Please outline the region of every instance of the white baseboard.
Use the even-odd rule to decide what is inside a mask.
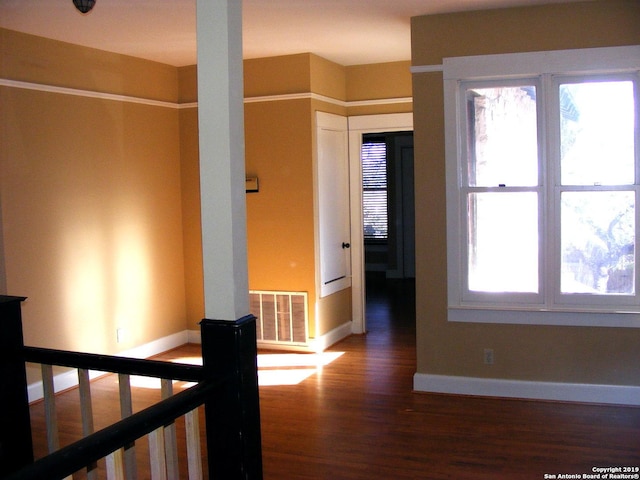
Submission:
[[[339,341],[351,335],[352,333],[352,321],[348,321],[323,335],[317,337],[309,342],[310,347],[313,352],[320,353]]]
[[[414,378],[414,390],[421,392],[455,394],[544,400],[640,406],[640,386],[606,385],[525,381],[425,374],[415,373]]]
[[[201,344],[201,331],[199,330],[187,330],[187,335],[188,343],[199,344]]]
[[[150,342],[146,344],[121,352],[115,355],[119,357],[138,358],[148,358],[178,347],[187,343],[189,336],[186,330]],[[78,376],[75,369],[54,376],[54,391],[57,392],[72,388],[78,385]],[[44,397],[42,382],[40,381],[28,385],[27,389],[29,402],[40,400]],[[89,371],[90,380],[106,374],[105,372],[97,371]]]
[[[311,344],[297,344],[281,342],[271,341],[258,341],[258,350],[280,351],[290,353],[294,352],[301,353],[319,353],[314,350],[311,346]]]
[[[348,321],[325,334],[315,339],[310,339],[308,345],[295,345],[283,343],[279,344],[276,342],[258,342],[258,347],[262,346],[269,349],[315,353],[320,353],[332,345],[352,334],[352,321]],[[201,343],[201,338],[200,331],[190,329],[187,333],[188,342],[197,344]]]
[[[117,356],[143,359],[148,358],[178,347],[187,343],[188,341],[188,331],[184,330],[161,338],[131,349],[118,353]]]

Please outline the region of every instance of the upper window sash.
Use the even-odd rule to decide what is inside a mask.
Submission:
[[[458,161],[459,162],[461,187],[531,187],[542,185],[544,172],[542,159],[543,149],[543,105],[538,99],[543,98],[540,77],[486,81],[459,81],[458,104],[460,121],[457,127],[460,138]],[[504,96],[511,102],[519,102],[523,105],[517,119],[507,116],[505,111],[501,111]],[[483,125],[474,125],[471,116],[479,110],[487,111],[486,115],[477,114],[484,120]],[[480,148],[476,137],[483,137],[485,148]],[[525,151],[526,158],[521,157]]]
[[[640,185],[640,169],[637,165],[637,161],[640,157],[640,58],[634,72],[587,75],[550,75],[550,86],[552,90],[547,107],[550,112],[549,119],[549,140],[552,156],[559,159],[552,173],[551,183],[558,186],[573,186]],[[568,176],[562,169],[569,165],[561,166],[563,161],[563,141],[560,122],[564,109],[571,108],[571,89],[562,87],[578,85],[588,88],[592,85],[604,83],[623,83],[629,86],[621,92],[626,96],[615,98],[603,98],[600,103],[605,112],[592,111],[591,115],[596,121],[592,131],[594,139],[606,140],[606,144],[617,143],[621,140],[635,143],[635,152],[626,151],[626,154],[635,158],[627,158],[628,162],[635,160],[635,164],[618,165],[603,161],[605,168],[596,170],[601,177],[594,175],[592,179]],[[627,132],[622,138],[615,118],[605,118],[614,111],[609,107],[615,102],[624,108],[624,113],[633,125],[633,132]],[[618,170],[625,173],[624,177],[618,176],[612,177],[611,170]],[[608,151],[599,153],[610,160],[612,153]],[[628,101],[627,91],[630,90],[635,100]],[[596,95],[600,93],[597,90],[590,94]],[[571,117],[571,111],[564,116]],[[595,148],[599,148],[595,141]]]

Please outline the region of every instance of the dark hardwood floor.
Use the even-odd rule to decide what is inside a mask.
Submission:
[[[640,408],[412,393],[412,377],[415,371],[415,323],[413,282],[407,281],[379,282],[369,278],[367,309],[368,334],[350,337],[335,345],[322,355],[260,352],[261,386],[260,391],[264,477],[268,480],[321,479],[528,479],[552,478],[544,475],[589,474],[593,467],[625,466],[640,467]],[[105,422],[117,407],[115,379],[107,377],[92,384],[96,398],[98,423]],[[41,403],[32,406],[36,451],[43,455],[44,445],[41,423]],[[62,413],[63,444],[80,430],[75,414]],[[137,388],[134,394],[139,409],[158,396],[157,390]],[[166,354],[167,359],[198,356],[198,346],[189,345]],[[64,413],[73,402],[73,391],[61,403]],[[144,466],[138,478],[149,478]]]
[[[261,388],[265,479],[543,479],[545,474],[589,474],[594,466],[640,466],[640,409],[634,408],[412,393],[412,377],[415,371],[415,320],[413,283],[406,281],[377,282],[368,280],[367,318],[368,332],[365,336],[351,336],[329,350],[345,353],[327,367],[298,385]]]

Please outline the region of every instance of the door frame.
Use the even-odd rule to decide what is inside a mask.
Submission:
[[[355,116],[348,117],[349,147],[349,159],[351,227],[352,321],[352,333],[361,334],[366,332],[366,312],[365,301],[366,297],[364,247],[362,199],[362,174],[361,161],[362,135],[368,133],[380,133],[396,131],[413,131],[413,112],[401,113]]]

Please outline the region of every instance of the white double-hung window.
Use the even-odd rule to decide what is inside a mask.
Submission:
[[[447,184],[448,286],[449,321],[575,325],[640,326],[640,269],[635,267],[636,240],[640,217],[640,46],[444,59]]]

